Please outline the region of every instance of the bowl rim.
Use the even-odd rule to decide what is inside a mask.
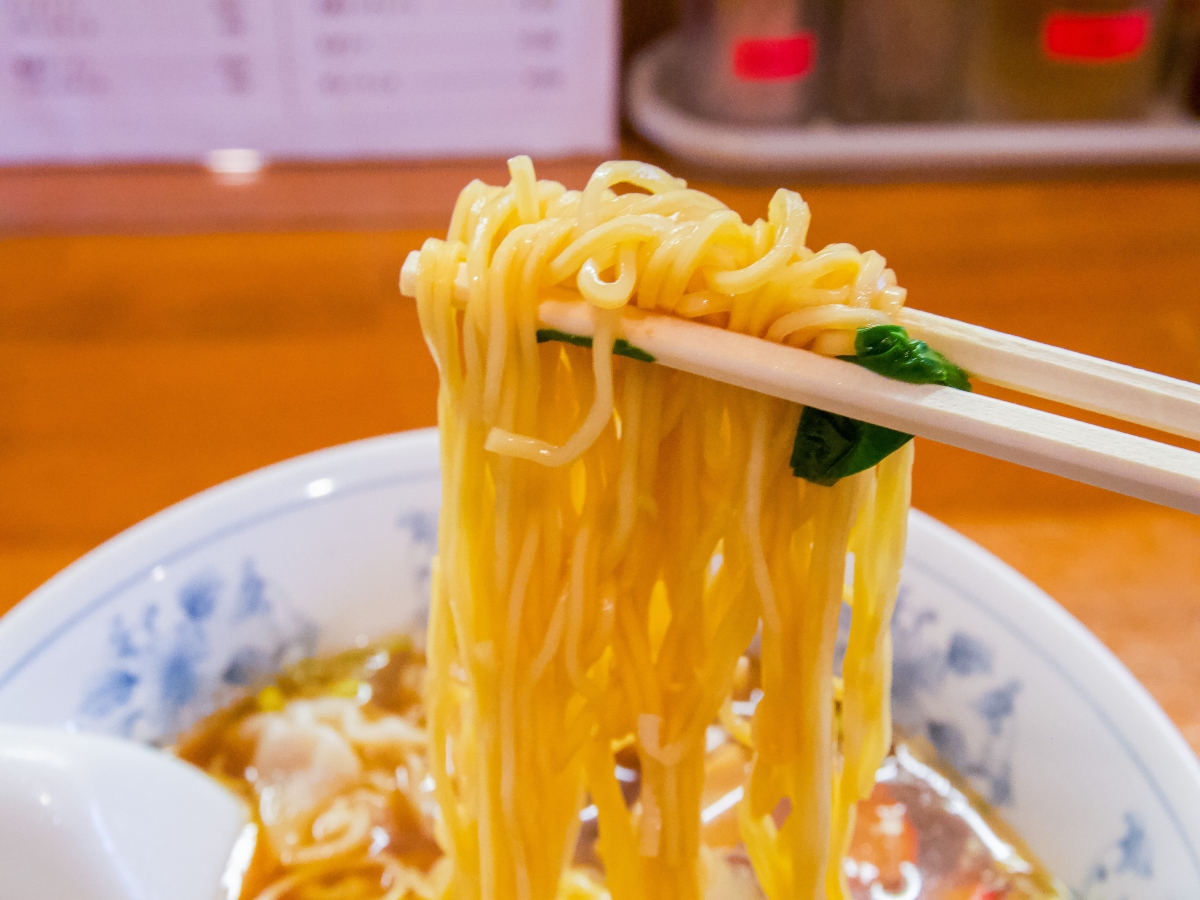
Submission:
[[[0,620],[0,691],[45,649],[133,583],[149,574],[155,564],[142,565],[146,560],[185,555],[231,532],[280,516],[326,498],[375,489],[383,484],[426,479],[438,472],[438,429],[427,428],[369,438],[325,448],[255,470],[191,496],[137,523],[79,558],[24,598]],[[1032,581],[974,542],[926,514],[913,509],[909,539],[947,546],[973,570],[986,574],[993,590],[1025,597],[1021,623],[960,578],[909,557],[923,576],[940,581],[977,607],[1050,666],[1088,706],[1140,772],[1183,843],[1200,880],[1200,764],[1187,742],[1148,691],[1100,640]],[[423,461],[406,469],[395,462],[406,455]],[[129,558],[135,557],[140,566],[131,574]],[[204,519],[213,516],[211,527],[203,527]],[[346,483],[336,484],[332,472]]]
[[[1012,639],[1026,646],[1083,700],[1141,775],[1173,827],[1200,883],[1200,761],[1182,734],[1146,688],[1096,635],[1034,582],[972,540],[925,513],[913,509],[913,516],[922,526],[909,532],[952,546],[959,557],[987,575],[1008,592],[1025,596],[1029,600],[1023,615],[1037,616],[1036,627],[1023,626],[993,603],[981,598],[976,589],[918,559],[905,561],[924,576],[945,585],[1007,631]],[[1117,719],[1137,719],[1136,726],[1142,728],[1136,747],[1130,737],[1134,727],[1121,727]],[[1089,682],[1085,684],[1078,669],[1088,667]],[[1110,703],[1101,702],[1100,697],[1110,697]]]
[[[131,574],[125,556],[150,557],[155,546],[169,547],[171,557],[184,555],[234,530],[271,519],[335,494],[336,484],[321,493],[306,492],[333,466],[341,470],[355,469],[356,475],[351,491],[369,490],[381,481],[396,481],[396,473],[389,454],[406,452],[437,456],[438,428],[430,427],[366,438],[324,448],[246,472],[177,502],[135,524],[88,551],[24,597],[0,619],[0,692],[46,648],[154,568],[149,565]],[[195,523],[219,511],[224,527],[205,529],[199,538]],[[437,472],[435,468],[411,473],[412,480]],[[31,642],[26,635],[31,631],[42,635]],[[263,501],[269,498],[273,500],[268,509]]]

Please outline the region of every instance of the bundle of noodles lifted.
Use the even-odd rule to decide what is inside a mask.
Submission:
[[[504,188],[473,182],[460,194],[446,240],[428,240],[416,259],[414,284],[421,324],[440,371],[439,415],[444,493],[428,640],[430,755],[451,879],[444,896],[469,900],[546,900],[560,894],[577,837],[581,807],[595,804],[606,886],[616,900],[687,900],[704,896],[716,875],[700,840],[706,729],[726,711],[739,657],[758,639],[762,696],[751,721],[752,769],[739,812],[739,831],[758,881],[770,900],[842,898],[848,892],[839,864],[851,832],[854,804],[869,795],[889,746],[890,620],[905,544],[912,452],[903,435],[883,454],[826,479],[797,478],[802,409],[797,405],[668,369],[620,338],[620,311],[626,304],[836,356],[860,353],[862,334],[892,322],[906,295],[880,255],[839,243],[815,252],[805,246],[810,210],[795,192],[777,191],[765,219],[746,224],[723,204],[649,164],[612,162],[599,166],[581,193],[535,177],[529,158],[517,157]],[[538,303],[546,299],[584,300],[594,306],[594,341],[538,328]],[[616,757],[632,753],[641,767],[640,796],[628,803],[617,776]],[[833,674],[837,622],[844,599],[853,611],[841,678]]]

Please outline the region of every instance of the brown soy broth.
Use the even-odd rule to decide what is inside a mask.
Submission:
[[[254,898],[273,881],[286,875],[288,870],[263,837],[264,831],[253,767],[254,744],[243,733],[242,725],[254,714],[281,711],[290,701],[339,696],[354,701],[367,721],[377,721],[386,715],[409,716],[421,713],[425,659],[423,653],[410,638],[400,638],[359,650],[353,650],[326,658],[306,660],[286,670],[256,693],[212,715],[180,738],[173,751],[183,759],[204,770],[246,800],[260,832],[254,855],[243,880],[241,898]],[[405,863],[427,872],[442,853],[432,836],[432,825],[410,790],[398,789],[386,792],[389,805],[384,834],[374,841]],[[362,897],[380,895],[378,878],[372,886],[369,874],[350,873],[351,877],[364,882]],[[346,896],[359,896],[351,890]]]
[[[1065,896],[1052,877],[1001,819],[964,785],[927,762],[931,750],[918,741],[899,743],[881,768],[872,796],[857,806],[854,833],[843,866],[851,900],[877,900],[882,897],[912,900],[1048,900]],[[735,802],[748,777],[752,753],[737,741],[711,739],[704,798],[703,842],[720,852],[733,867],[749,866],[738,832]]]
[[[871,885],[878,882],[888,894],[898,897],[913,896],[931,900],[1018,900],[1059,897],[1061,893],[1054,881],[1024,844],[983,801],[923,759],[930,750],[916,742],[899,744],[880,771],[872,796],[858,805],[856,830],[844,865],[854,900],[872,900]]]
[[[901,741],[881,767],[873,796],[858,805],[855,831],[843,866],[851,900],[878,900],[879,896],[922,900],[1045,900],[1063,896],[1051,875],[994,812],[963,783],[937,764],[931,748],[921,741]],[[262,827],[253,769],[254,747],[242,726],[252,715],[283,710],[292,701],[339,697],[353,702],[368,722],[399,715],[423,726],[424,654],[410,639],[400,639],[296,665],[251,696],[209,717],[181,739],[174,749],[180,757],[201,768],[245,798]],[[702,836],[705,846],[725,863],[722,900],[761,897],[738,833],[737,804],[749,774],[752,752],[744,741],[755,700],[756,665],[753,659],[741,661],[733,699],[721,722],[709,728],[706,782],[702,803]],[[387,797],[390,808],[379,847],[425,873],[442,854],[433,837],[430,791],[399,777]],[[249,900],[289,871],[266,841],[260,839],[240,896]],[[595,848],[598,829],[593,810],[584,808],[574,863],[600,875],[604,866]],[[617,753],[619,781],[630,806],[638,804],[638,756],[632,745]],[[391,765],[387,759],[370,761],[376,765]]]

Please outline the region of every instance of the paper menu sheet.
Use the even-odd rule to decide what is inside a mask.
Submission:
[[[614,0],[0,0],[0,163],[199,160],[215,148],[252,148],[274,158],[354,158],[498,154],[518,151],[546,155],[608,151],[616,144],[617,14]]]

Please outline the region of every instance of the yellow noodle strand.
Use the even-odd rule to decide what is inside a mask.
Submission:
[[[700,818],[707,730],[727,705],[738,660],[761,627],[761,698],[748,736],[755,760],[738,814],[743,843],[770,900],[837,900],[845,894],[839,862],[853,823],[852,804],[867,794],[890,740],[888,627],[905,539],[911,444],[872,469],[824,488],[795,479],[787,462],[801,410],[792,404],[613,354],[621,308],[631,304],[830,354],[844,353],[857,327],[893,321],[905,295],[881,256],[841,244],[813,252],[805,244],[811,214],[798,194],[777,191],[764,219],[748,225],[724,205],[647,163],[615,162],[601,165],[581,192],[537,179],[529,159],[516,157],[503,188],[472,181],[460,194],[445,241],[428,241],[418,255],[416,298],[423,332],[438,365],[443,497],[429,630],[428,721],[431,769],[442,814],[437,833],[449,859],[444,897],[457,900],[541,900],[594,895],[592,886],[564,873],[575,847],[585,795],[596,808],[608,889],[617,900],[700,900],[706,889]],[[591,350],[537,339],[539,301],[550,296],[589,302],[595,325]],[[833,644],[843,595],[854,607],[842,689],[842,728],[834,728]],[[628,807],[614,772],[618,752],[638,754],[641,776],[639,801]],[[454,301],[460,265],[465,265],[467,299]],[[855,555],[854,585],[844,588],[847,554]]]

